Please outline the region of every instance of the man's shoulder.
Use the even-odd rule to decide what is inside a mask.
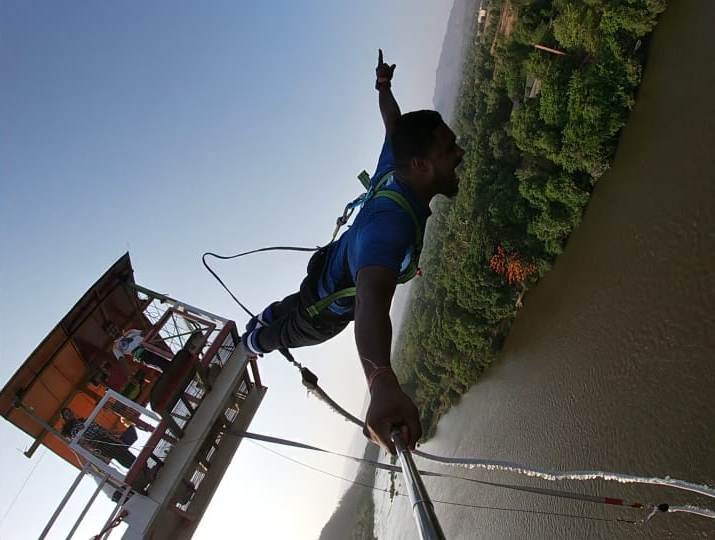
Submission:
[[[363,209],[364,216],[362,221],[370,223],[377,221],[383,223],[387,222],[402,223],[412,223],[411,217],[401,203],[396,200],[396,198],[385,194],[385,192],[390,192],[399,194],[399,191],[388,189],[377,192],[383,194],[373,196]]]
[[[374,188],[382,187],[391,180],[394,175],[395,171],[394,167],[390,164],[391,165],[382,169],[383,170],[378,169],[375,173],[371,180],[371,183]]]
[[[374,242],[378,242],[382,245],[390,244],[397,248],[402,248],[414,241],[414,224],[408,213],[392,200],[386,197],[379,197],[371,200],[361,213],[360,219],[356,221],[355,226],[357,228],[355,238],[357,244],[366,247]]]

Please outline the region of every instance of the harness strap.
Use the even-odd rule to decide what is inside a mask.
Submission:
[[[415,249],[410,261],[409,265],[398,277],[398,283],[402,284],[412,279],[417,274],[418,263],[422,247],[422,227],[413,209],[405,197],[401,194],[395,191],[384,189],[380,189],[388,179],[392,176],[392,171],[381,177],[375,188],[377,190],[371,197],[386,197],[394,202],[409,214],[415,227]],[[357,287],[353,286],[336,291],[306,308],[307,313],[313,317],[317,316],[321,312],[338,299],[355,296]]]
[[[414,211],[409,203],[401,193],[389,190],[381,190],[375,194],[375,197],[387,197],[395,202],[409,214],[413,221],[415,228],[416,235],[415,242],[415,250],[411,258],[409,266],[398,277],[398,283],[402,284],[410,280],[416,275],[422,247],[422,228],[418,219]]]
[[[370,184],[370,176],[364,169],[358,176],[358,178],[367,191],[354,200],[347,204],[342,215],[336,219],[336,225],[329,243],[334,242],[341,228],[347,224],[355,208],[359,208],[372,198],[393,175],[393,171],[389,171],[381,176],[377,182],[373,185]]]
[[[370,181],[371,179],[369,174],[367,171],[363,170],[358,176],[358,178],[362,184],[366,191],[370,189]]]
[[[384,184],[386,184],[388,180],[392,178],[394,174],[394,171],[388,171],[387,173],[383,174],[375,185],[374,192],[376,192],[382,188]]]
[[[356,292],[356,286],[345,288],[331,294],[305,309],[313,317],[317,316],[320,312],[326,308],[336,300],[347,297],[355,296]]]

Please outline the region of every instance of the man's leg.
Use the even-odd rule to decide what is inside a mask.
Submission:
[[[322,249],[312,257],[308,265],[307,276],[301,284],[300,291],[289,296],[283,300],[272,304],[262,314],[266,320],[265,324],[254,332],[249,332],[247,339],[249,348],[255,352],[259,351],[268,352],[281,348],[290,348],[314,345],[325,341],[333,337],[347,326],[349,319],[335,314],[326,309],[316,317],[311,317],[305,309],[319,300],[317,293],[317,283],[324,265],[326,252]]]
[[[298,308],[300,300],[300,292],[298,292],[288,296],[281,301],[275,302],[268,306],[268,308],[263,312],[264,316],[268,318],[268,322],[285,317],[292,311]]]
[[[246,326],[246,331],[251,332],[257,327],[267,326],[275,320],[283,318],[298,307],[299,302],[300,292],[296,292],[286,297],[283,300],[274,302],[261,312],[250,319]]]
[[[267,326],[257,331],[256,338],[256,343],[259,349],[265,352],[269,352],[281,348],[293,348],[313,345],[321,343],[335,336],[348,325],[349,320],[343,319],[326,310],[322,313],[315,317],[311,317],[305,310],[306,305],[301,305],[285,316],[272,322]]]

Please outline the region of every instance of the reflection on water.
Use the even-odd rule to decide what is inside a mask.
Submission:
[[[531,291],[506,343],[502,358],[441,422],[435,439],[424,447],[428,452],[511,460],[549,468],[568,469],[595,468],[644,475],[670,476],[715,485],[715,406],[712,399],[715,377],[712,353],[715,348],[713,267],[715,263],[715,109],[711,97],[715,88],[715,56],[710,27],[715,18],[715,1],[672,1],[654,34],[647,68],[636,107],[623,134],[613,168],[600,180],[582,223],[552,271]],[[659,516],[647,526],[551,515],[557,513],[606,518],[638,519],[642,512],[514,492],[444,479],[425,479],[433,499],[502,508],[498,510],[435,506],[448,538],[715,538],[714,521],[679,514]],[[714,501],[664,488],[596,482],[561,482],[557,487],[587,493],[677,504],[690,501],[713,509]],[[391,505],[388,497],[376,492],[376,535],[381,539],[417,537],[408,500],[397,496]],[[551,484],[490,473],[463,472],[474,477],[555,487]],[[377,487],[390,488],[387,475],[378,472]],[[420,463],[421,467],[439,469],[438,465]],[[539,510],[547,515],[513,510]]]

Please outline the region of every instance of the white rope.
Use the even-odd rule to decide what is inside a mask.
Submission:
[[[415,450],[414,455],[436,462],[473,469],[477,468],[492,471],[509,472],[551,481],[573,480],[582,481],[598,479],[628,483],[664,485],[678,489],[699,493],[715,499],[715,490],[709,486],[669,478],[645,477],[600,471],[565,471],[561,472],[542,470],[504,461],[485,460],[473,458],[448,458]],[[396,467],[328,450],[298,442],[285,439],[242,431],[228,431],[233,435],[261,441],[331,454],[356,461],[368,463],[382,469],[394,470]],[[681,512],[693,514],[708,518],[715,519],[715,511],[691,505],[674,506],[666,505],[658,505],[653,508],[653,512],[648,519],[657,513],[674,512]],[[421,473],[436,476],[444,476],[439,473],[420,471]]]
[[[460,466],[471,469],[477,468],[492,471],[508,472],[531,477],[535,477],[550,481],[560,481],[567,480],[586,481],[599,479],[627,484],[639,484],[662,485],[685,491],[694,492],[715,499],[715,488],[710,486],[671,478],[649,477],[595,470],[557,471],[537,468],[512,462],[460,457],[445,457],[419,451],[414,451],[415,455],[428,460],[451,465]]]

